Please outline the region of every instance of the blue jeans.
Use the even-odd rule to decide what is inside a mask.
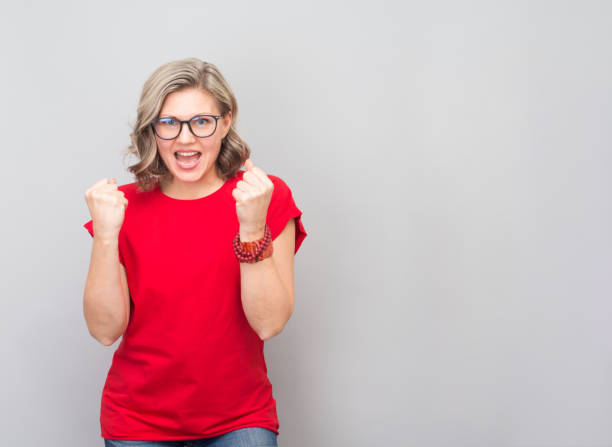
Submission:
[[[118,440],[104,439],[105,447],[126,447],[130,446],[137,447],[278,447],[277,440],[277,434],[271,430],[260,427],[248,427],[240,429],[234,430],[219,436],[189,440],[171,441],[151,441],[129,440]]]

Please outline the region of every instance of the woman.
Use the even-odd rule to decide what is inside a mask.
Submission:
[[[137,181],[119,186],[114,179],[101,179],[86,190],[85,197],[92,219],[84,225],[93,237],[93,247],[84,296],[84,315],[91,335],[107,347],[123,336],[114,356],[103,390],[100,415],[101,431],[106,446],[276,446],[279,424],[263,352],[263,342],[280,332],[292,314],[294,302],[293,258],[306,234],[290,190],[283,180],[253,165],[248,147],[235,130],[238,107],[230,87],[215,66],[194,58],[170,62],[157,69],[144,84],[129,149],[140,161],[129,168]]]

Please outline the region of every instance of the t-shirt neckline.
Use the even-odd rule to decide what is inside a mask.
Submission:
[[[230,184],[233,179],[241,172],[239,170],[236,176],[228,178],[219,188],[206,196],[194,199],[179,199],[171,197],[162,192],[159,182],[156,186],[155,190],[158,196],[163,200],[170,203],[175,203],[177,204],[186,203],[184,204],[193,203],[195,204],[204,202],[210,200],[215,197],[220,195]]]

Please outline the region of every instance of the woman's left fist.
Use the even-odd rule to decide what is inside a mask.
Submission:
[[[272,182],[262,169],[254,166],[250,159],[247,159],[245,163],[246,170],[243,175],[243,179],[237,182],[236,186],[231,193],[236,201],[236,211],[240,226],[241,233],[245,234],[250,233],[254,235],[261,233],[260,237],[263,237],[263,231],[265,227],[268,208],[270,203],[274,186]]]

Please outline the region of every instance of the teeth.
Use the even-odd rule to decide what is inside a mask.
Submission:
[[[194,155],[199,153],[197,152],[176,152],[180,155],[185,156],[189,156]]]

